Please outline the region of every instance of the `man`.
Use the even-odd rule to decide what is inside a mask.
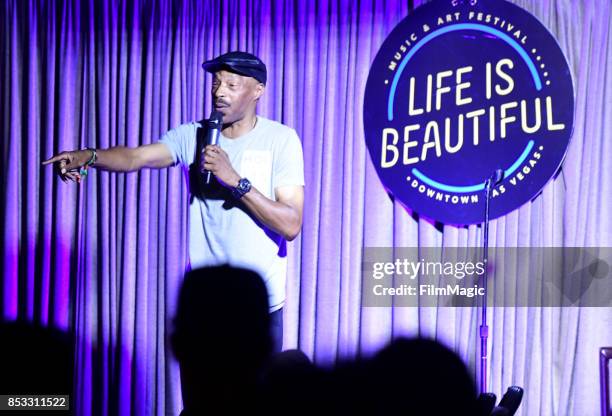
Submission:
[[[189,212],[189,255],[192,268],[224,264],[251,269],[263,276],[268,291],[275,350],[279,350],[282,342],[282,309],[285,297],[286,261],[286,241],[294,239],[301,230],[304,193],[303,155],[300,141],[294,129],[256,115],[256,104],[265,91],[267,71],[262,61],[254,55],[242,52],[231,52],[204,63],[203,68],[213,74],[212,91],[213,107],[223,115],[223,123],[218,145],[203,145],[206,126],[199,123],[185,124],[167,132],[158,143],[131,148],[119,146],[106,149],[87,149],[61,153],[47,160],[43,164],[55,163],[62,179],[80,182],[90,166],[116,172],[128,172],[146,168],[163,168],[179,164],[189,172],[190,203]],[[210,171],[216,179],[210,186],[204,186],[204,177],[201,173],[204,169]]]

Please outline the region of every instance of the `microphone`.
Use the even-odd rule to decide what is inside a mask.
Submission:
[[[223,115],[218,110],[213,110],[207,122],[208,129],[207,130],[207,134],[206,145],[214,145],[218,144],[218,142],[221,130]],[[209,171],[206,171],[205,184],[210,185],[213,174]],[[202,158],[204,158],[204,147],[202,150]]]
[[[501,169],[496,169],[494,173],[487,179],[486,184],[485,183],[487,189],[490,189],[494,187],[501,182],[504,178],[504,171]]]

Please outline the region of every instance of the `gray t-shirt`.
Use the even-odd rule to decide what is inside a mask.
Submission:
[[[259,273],[265,281],[269,295],[270,311],[277,310],[283,306],[285,298],[286,263],[286,240],[257,221],[243,205],[232,197],[228,190],[218,185],[204,189],[201,185],[204,177],[199,174],[198,161],[197,130],[200,124],[192,121],[169,131],[159,140],[170,149],[175,165],[180,164],[185,171],[190,190],[189,221],[189,257],[192,268],[225,264],[251,269]],[[287,185],[304,185],[304,172],[302,146],[295,130],[277,122],[258,116],[255,127],[248,133],[233,140],[220,135],[219,146],[227,153],[232,165],[241,177],[246,177],[257,190],[270,199],[275,200],[275,188]],[[218,294],[223,297],[232,294]]]

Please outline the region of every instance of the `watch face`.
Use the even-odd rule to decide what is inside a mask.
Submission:
[[[239,189],[245,193],[249,191],[251,187],[250,181],[248,179],[244,178],[242,178],[239,182]]]
[[[235,197],[240,198],[245,194],[249,192],[251,188],[251,184],[249,180],[245,178],[241,178],[243,179],[240,179],[236,187],[233,192]]]

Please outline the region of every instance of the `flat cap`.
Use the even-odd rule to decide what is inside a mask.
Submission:
[[[267,72],[265,64],[256,56],[249,53],[238,51],[234,51],[219,56],[202,64],[203,69],[209,72],[214,73],[222,70],[226,70],[245,76],[251,77],[264,84],[266,84],[267,78]]]

